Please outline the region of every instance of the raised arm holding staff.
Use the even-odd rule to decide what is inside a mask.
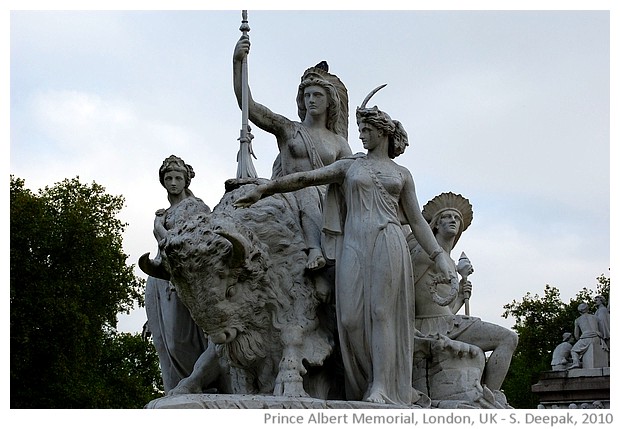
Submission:
[[[237,167],[237,178],[256,178],[257,174],[251,159],[254,154],[252,150],[251,142],[253,137],[250,131],[248,116],[248,78],[247,57],[244,57],[241,67],[241,92],[242,126],[240,132],[240,148],[237,157],[238,166]],[[247,10],[242,10],[242,23],[240,30],[245,38],[250,30],[247,18]]]
[[[327,63],[323,62],[306,70],[302,76],[297,93],[297,105],[300,121],[294,121],[274,112],[253,99],[251,92],[243,80],[243,70],[250,48],[250,41],[247,34],[243,34],[235,46],[233,57],[233,75],[234,89],[241,109],[245,104],[244,89],[247,89],[247,106],[249,120],[263,130],[275,136],[279,150],[279,155],[274,164],[273,177],[299,172],[308,171],[331,164],[338,159],[351,154],[351,150],[346,140],[348,124],[348,97],[346,88],[337,76],[329,73]],[[312,270],[323,267],[326,261],[321,249],[321,232],[320,225],[322,217],[320,208],[324,190],[316,187],[300,190],[295,194],[301,211],[301,217],[308,254],[307,267]]]

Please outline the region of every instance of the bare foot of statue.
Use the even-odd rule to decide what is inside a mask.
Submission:
[[[309,248],[307,267],[310,270],[316,270],[321,268],[325,266],[326,262],[321,250],[317,248]]]
[[[382,389],[378,388],[373,388],[371,392],[369,394],[363,401],[381,404],[385,404],[386,403],[385,396]]]

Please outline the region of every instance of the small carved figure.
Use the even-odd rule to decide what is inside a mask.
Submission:
[[[551,366],[553,371],[560,370],[565,370],[572,362],[571,356],[571,352],[573,340],[573,335],[569,332],[565,332],[562,337],[562,341],[554,350],[552,356]]]
[[[192,372],[195,362],[207,347],[207,340],[202,330],[197,326],[186,307],[179,298],[173,284],[168,280],[149,275],[146,286],[145,301],[148,328],[159,357],[165,393],[167,393]],[[168,193],[169,208],[157,210],[154,225],[154,234],[159,246],[171,228],[185,219],[189,213],[200,212],[209,213],[210,209],[203,201],[195,197],[189,188],[192,179],[195,175],[192,167],[176,156],[172,155],[164,160],[159,170],[159,180]],[[160,266],[162,256],[160,251],[154,261],[148,261],[148,253],[140,259],[140,266],[146,274],[156,273],[147,266]]]
[[[360,138],[368,154],[341,159],[328,166],[309,172],[296,173],[256,186],[234,204],[239,207],[248,207],[265,196],[323,184],[333,184],[339,187],[340,204],[326,207],[324,211],[326,222],[324,226],[332,232],[339,242],[335,259],[336,281],[336,312],[341,352],[344,364],[346,398],[352,400],[409,405],[419,399],[411,384],[412,376],[411,293],[413,286],[413,276],[410,257],[399,214],[400,207],[416,238],[437,264],[440,271],[452,285],[458,287],[454,264],[438,244],[420,210],[411,173],[405,168],[395,163],[392,159],[403,153],[407,144],[407,135],[401,124],[376,107],[366,109],[366,102],[380,87],[370,93],[356,112]]]
[[[597,318],[599,322],[599,330],[606,345],[609,349],[610,343],[610,316],[609,311],[606,305],[606,301],[605,297],[601,295],[597,295],[594,299],[595,305],[598,307],[594,314]]]
[[[572,365],[567,369],[582,368],[582,357],[590,347],[595,347],[599,346],[608,352],[608,349],[602,338],[602,334],[599,330],[599,319],[594,315],[589,313],[589,309],[587,304],[583,302],[578,305],[578,310],[581,314],[575,321],[574,337],[578,340],[571,349]]]

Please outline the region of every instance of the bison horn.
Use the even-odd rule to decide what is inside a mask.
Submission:
[[[149,276],[165,280],[170,280],[170,274],[166,270],[159,259],[156,261],[149,258],[150,253],[144,253],[139,259],[138,264],[141,270]]]
[[[244,264],[246,259],[252,248],[252,246],[248,239],[240,234],[236,233],[232,233],[228,231],[222,230],[215,231],[215,233],[221,236],[227,240],[232,244],[232,251],[230,261],[230,268],[236,268],[240,267]]]

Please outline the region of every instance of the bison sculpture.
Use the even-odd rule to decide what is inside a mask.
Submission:
[[[334,306],[321,300],[315,286],[318,281],[325,282],[329,275],[329,267],[314,275],[306,269],[307,257],[296,199],[286,194],[269,197],[247,209],[235,209],[232,205],[244,188],[256,184],[244,184],[227,192],[212,213],[188,213],[187,218],[172,229],[160,244],[161,264],[143,257],[140,266],[151,275],[169,277],[196,322],[209,337],[209,346],[197,362],[191,375],[180,383],[170,394],[200,393],[209,388],[216,388],[218,393],[267,394],[298,397],[309,396],[326,399],[339,397],[337,365],[326,365],[336,349]]]

